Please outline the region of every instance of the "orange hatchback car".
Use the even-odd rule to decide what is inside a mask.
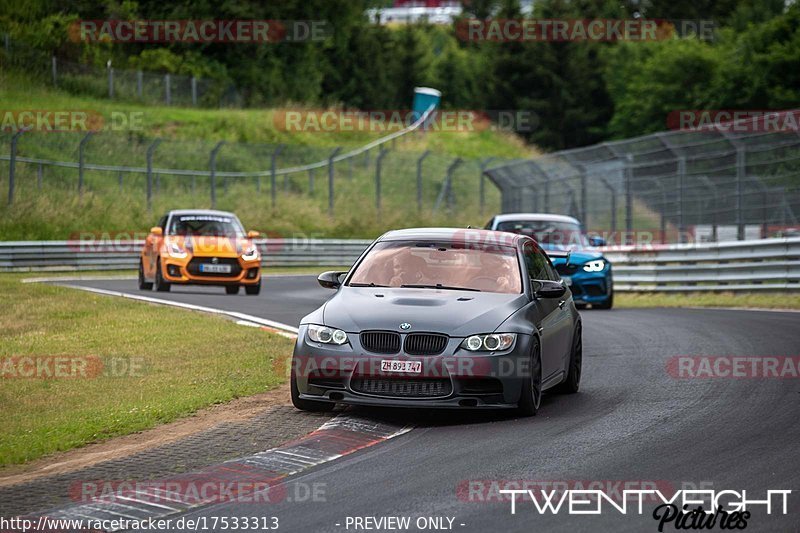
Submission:
[[[160,219],[157,226],[152,227],[141,252],[139,267],[139,290],[169,291],[172,284],[189,285],[209,285],[224,286],[227,294],[237,294],[241,285],[249,296],[259,294],[261,286],[261,255],[253,239],[259,237],[259,232],[245,232],[241,223],[233,213],[208,210],[172,210]]]

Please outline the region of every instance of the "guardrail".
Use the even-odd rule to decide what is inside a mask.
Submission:
[[[602,251],[613,264],[615,290],[623,292],[754,291],[773,290],[800,290],[800,238],[784,238],[734,242],[660,246],[644,248],[607,248]],[[57,241],[11,242],[0,243],[0,271],[59,271],[132,270],[136,268],[142,241],[129,240],[122,242]],[[352,264],[369,244],[369,240],[299,239],[261,239],[256,242],[264,254],[264,266],[344,266]]]
[[[615,290],[629,292],[743,291],[782,290],[800,290],[800,237],[686,245],[673,245],[640,249],[605,249],[604,253],[613,266]]]
[[[135,270],[138,265],[138,256],[145,241],[139,240],[109,241],[76,241],[42,241],[0,242],[0,271],[79,271],[102,270]],[[258,239],[254,241],[262,252],[264,266],[346,266],[352,264],[372,240],[296,239]]]

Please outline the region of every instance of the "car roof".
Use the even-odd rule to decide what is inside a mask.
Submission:
[[[457,238],[489,243],[498,244],[516,245],[521,239],[530,239],[527,236],[499,231],[488,230],[473,228],[455,228],[434,227],[430,228],[409,228],[390,231],[379,237],[378,241],[411,240],[453,240]]]
[[[576,218],[564,215],[544,213],[508,213],[504,214],[495,215],[495,222],[520,221],[554,221],[572,223],[580,225],[580,223]]]
[[[235,214],[230,212],[220,211],[216,210],[200,209],[180,209],[176,210],[172,210],[167,215],[204,215],[225,216],[237,218]]]

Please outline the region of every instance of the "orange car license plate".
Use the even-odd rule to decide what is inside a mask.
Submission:
[[[225,273],[223,274],[231,273],[231,265],[207,264],[200,264],[200,272],[205,273]]]

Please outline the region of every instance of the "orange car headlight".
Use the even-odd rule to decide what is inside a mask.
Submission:
[[[167,245],[167,250],[170,256],[174,258],[181,259],[188,257],[188,252],[183,248],[175,242],[169,242]]]
[[[258,259],[258,250],[256,244],[252,244],[247,247],[242,255],[242,259],[246,261],[250,261]]]

